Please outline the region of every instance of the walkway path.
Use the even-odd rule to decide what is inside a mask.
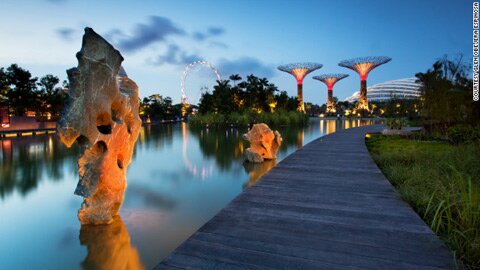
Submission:
[[[454,269],[454,261],[448,250],[414,211],[406,204],[378,168],[370,156],[364,142],[364,133],[381,131],[382,126],[376,125],[344,130],[315,140],[284,159],[251,188],[244,191],[158,265],[156,269],[374,269]]]

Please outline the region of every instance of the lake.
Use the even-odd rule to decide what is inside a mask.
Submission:
[[[113,224],[102,226],[81,226],[76,216],[83,198],[73,195],[78,179],[76,162],[80,150],[75,146],[67,150],[55,135],[43,135],[2,139],[0,149],[0,269],[119,269],[123,268],[138,269],[151,269],[218,212],[243,190],[254,184],[266,172],[285,157],[304,145],[319,137],[339,130],[373,123],[373,120],[344,120],[311,118],[308,126],[302,128],[284,127],[277,128],[284,138],[277,160],[254,165],[243,163],[242,155],[249,143],[241,139],[241,135],[246,132],[247,128],[207,129],[190,129],[186,123],[167,124],[155,126],[146,126],[141,129],[132,161],[128,169],[127,178],[128,185],[120,215]]]

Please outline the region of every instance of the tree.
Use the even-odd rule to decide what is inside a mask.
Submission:
[[[229,80],[218,81],[214,88],[213,92],[204,92],[201,97],[199,105],[199,113],[203,114],[210,112],[214,112],[223,114],[227,114],[233,112],[242,112],[247,109],[257,112],[272,112],[277,109],[292,110],[296,110],[298,102],[295,97],[289,97],[286,92],[281,92],[279,96],[275,93],[279,91],[275,85],[271,83],[265,78],[259,78],[253,75],[248,75],[246,80],[233,87],[229,84]],[[229,77],[238,81],[239,76],[233,75]]]
[[[5,72],[4,68],[0,68],[0,102],[6,102],[8,97],[7,96],[10,89],[8,81],[8,77],[6,72]]]
[[[241,76],[238,74],[233,74],[231,75],[230,75],[229,79],[233,81],[234,82],[234,86],[236,86],[236,81],[242,80]]]
[[[37,111],[40,115],[51,114],[49,115],[55,119],[58,118],[63,107],[65,103],[66,97],[65,93],[63,92],[61,88],[54,88],[60,81],[58,77],[48,74],[41,78],[37,84],[39,88],[37,92],[38,104]]]
[[[437,129],[444,131],[449,127],[458,123],[479,123],[479,105],[474,103],[471,98],[472,88],[472,82],[467,76],[469,69],[463,61],[463,57],[460,56],[453,60],[446,57],[437,61],[433,64],[432,68],[423,73],[418,73],[415,75],[422,84],[421,90],[422,92],[422,115],[424,118],[426,126],[428,130]]]
[[[160,119],[171,119],[180,114],[172,104],[172,99],[169,97],[164,97],[159,94],[155,94],[150,96],[143,99],[140,104],[140,108],[141,114],[150,117],[154,117]]]
[[[11,108],[13,108],[15,114],[20,116],[25,115],[26,111],[36,108],[37,103],[36,96],[36,83],[37,79],[36,77],[32,78],[31,73],[28,71],[21,68],[16,64],[12,64],[11,66],[7,68],[6,76],[7,78],[7,82],[10,87],[7,93],[8,102]]]
[[[203,93],[200,99],[199,108],[199,113],[204,114],[213,111],[214,109],[215,104],[213,95],[207,91]]]

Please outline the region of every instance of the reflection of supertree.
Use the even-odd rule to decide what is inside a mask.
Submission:
[[[349,76],[350,75],[344,74],[324,74],[319,76],[315,76],[312,78],[321,81],[327,85],[328,91],[327,109],[327,113],[333,113],[335,112],[335,108],[333,100],[333,87],[335,83]]]
[[[297,98],[299,102],[298,111],[305,112],[304,104],[303,99],[303,80],[307,74],[315,70],[319,69],[324,65],[316,63],[306,62],[308,63],[295,63],[279,66],[278,69],[285,72],[292,74],[297,80]]]
[[[375,56],[371,57],[362,57],[341,61],[338,65],[344,67],[354,70],[360,75],[361,80],[360,97],[358,105],[358,109],[368,110],[367,89],[367,82],[366,84],[367,77],[370,71],[378,66],[390,62],[391,58],[383,56]]]

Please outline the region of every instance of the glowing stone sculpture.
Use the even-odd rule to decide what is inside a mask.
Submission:
[[[126,171],[130,162],[141,124],[138,113],[139,109],[138,88],[134,81],[130,80],[121,68],[123,58],[119,52],[90,28],[85,28],[81,51],[76,54],[79,63],[77,67],[67,70],[70,85],[69,94],[69,104],[57,126],[58,133],[62,142],[68,147],[77,141],[81,147],[81,154],[78,160],[79,180],[75,194],[85,198],[78,213],[78,218],[82,224],[107,224],[112,222],[114,217],[118,212],[122,204],[126,187]]]
[[[333,88],[335,84],[336,83],[341,80],[349,76],[348,74],[324,74],[319,76],[315,76],[312,78],[321,81],[327,85],[328,94],[327,105],[327,113],[334,113],[336,112],[335,107],[335,105],[333,101]]]
[[[363,110],[369,110],[367,96],[367,82],[366,82],[369,72],[375,68],[392,60],[391,58],[383,56],[374,56],[372,57],[362,57],[341,61],[339,64],[339,66],[345,67],[355,71],[359,74],[361,79],[360,94],[359,102],[356,108]]]
[[[267,160],[276,159],[276,155],[280,146],[282,142],[282,137],[278,131],[272,131],[265,123],[256,124],[242,137],[250,142],[250,148],[245,149],[244,155],[246,160],[255,163],[260,163],[267,159]]]
[[[305,112],[303,97],[303,80],[307,74],[320,68],[324,65],[316,63],[306,62],[308,63],[295,63],[279,66],[278,69],[285,72],[289,73],[295,77],[297,81],[297,98],[299,102],[298,111]]]

